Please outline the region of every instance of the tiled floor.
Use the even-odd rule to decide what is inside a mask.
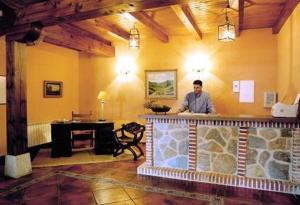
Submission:
[[[300,196],[238,188],[200,183],[195,183],[183,181],[144,176],[140,176],[136,174],[136,169],[145,159],[141,159],[135,162],[131,160],[125,161],[80,165],[45,168],[37,168],[33,169],[33,174],[16,180],[12,179],[0,178],[0,204],[7,205],[11,204],[22,205],[85,205],[110,204],[119,205],[159,205],[161,204],[172,205],[182,204],[195,205],[273,205],[278,204],[283,205],[300,204]]]

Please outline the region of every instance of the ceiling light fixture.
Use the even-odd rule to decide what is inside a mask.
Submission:
[[[138,30],[135,26],[135,25],[134,23],[133,28],[130,29],[129,42],[129,48],[139,48],[140,44],[140,35]]]
[[[230,8],[229,5],[226,8],[226,12],[225,17],[226,23],[218,26],[218,40],[226,42],[235,40],[235,27],[234,25],[229,23],[229,21],[227,13],[227,9]]]

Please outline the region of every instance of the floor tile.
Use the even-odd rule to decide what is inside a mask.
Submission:
[[[184,198],[180,197],[176,197],[168,196],[160,194],[154,194],[154,193],[148,196],[136,199],[133,199],[134,203],[137,205],[179,205],[209,205],[209,201],[203,201],[192,199]]]
[[[32,200],[25,200],[20,204],[23,205],[57,205],[59,204],[59,200],[58,197],[47,197],[43,198],[36,198]]]
[[[135,203],[131,200],[127,200],[125,201],[117,202],[105,204],[106,205],[135,205]]]
[[[115,189],[98,190],[94,191],[94,194],[97,204],[105,204],[109,203],[125,201],[130,199],[128,195],[123,189],[119,188]]]
[[[96,205],[96,202],[94,196],[92,192],[85,192],[78,194],[80,193],[72,194],[73,193],[67,194],[61,197],[60,204],[65,205]]]
[[[43,183],[39,183],[33,185],[28,188],[25,189],[23,199],[25,200],[29,200],[38,198],[49,197],[56,197],[58,193],[57,184],[50,184],[48,185]]]
[[[137,166],[144,162],[144,158],[136,161],[131,160],[123,161],[76,165],[61,166],[42,168],[33,168],[33,174],[17,179],[11,179],[0,176],[0,205],[33,205],[37,204],[44,205],[97,205],[103,204],[124,205],[162,205],[160,204],[173,205],[182,204],[187,205],[257,205],[300,205],[300,196],[295,196],[288,194],[264,191],[204,183],[189,182],[181,180],[176,180],[150,176],[136,175]],[[0,170],[4,168],[0,166]]]
[[[13,201],[2,198],[0,198],[0,204],[3,205],[18,205],[21,203],[17,202],[13,202]]]

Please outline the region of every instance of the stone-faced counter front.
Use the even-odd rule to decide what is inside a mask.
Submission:
[[[212,172],[237,175],[237,154],[238,132],[238,127],[208,126],[201,126],[201,125],[197,127],[197,171],[201,171]]]
[[[256,118],[248,117],[236,117],[231,118],[227,116],[192,117],[172,115],[147,115],[146,136],[146,163],[142,165],[138,168],[138,173],[148,175],[179,179],[193,181],[197,181],[266,190],[300,194],[300,151],[299,147],[300,141],[300,121],[296,119],[283,120],[265,117]]]
[[[292,129],[266,128],[249,128],[247,148],[247,158],[246,175],[247,177],[264,178],[270,179],[289,180],[291,179],[290,175],[291,161],[292,132]]]
[[[153,127],[153,145],[155,148],[153,154],[154,167],[164,167],[181,169],[186,170],[188,169],[188,132],[189,130],[187,124],[175,124],[159,123],[155,123]]]

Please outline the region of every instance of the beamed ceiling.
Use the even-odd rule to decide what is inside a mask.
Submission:
[[[129,37],[129,31],[134,23],[140,32],[142,39],[152,38],[156,38],[163,43],[168,43],[172,36],[179,35],[187,35],[191,34],[200,41],[204,36],[212,33],[216,34],[218,25],[225,23],[225,8],[230,3],[230,8],[228,12],[230,22],[236,24],[236,32],[238,37],[242,35],[243,30],[249,29],[266,28],[272,28],[273,34],[277,34],[300,0],[228,0],[194,0],[79,0],[0,0],[0,9],[4,12],[0,20],[0,35],[6,35],[8,40],[18,40],[31,28],[31,24],[37,22],[41,23],[44,27],[42,30],[42,40],[48,43],[96,55],[111,57],[115,56],[115,49],[114,44],[118,41],[128,41]]]

